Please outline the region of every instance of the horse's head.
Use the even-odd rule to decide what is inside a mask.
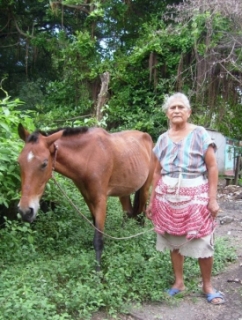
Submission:
[[[21,198],[18,205],[18,208],[23,220],[31,223],[35,219],[39,206],[39,202],[45,188],[46,183],[50,179],[52,172],[53,155],[55,150],[54,142],[60,137],[60,132],[49,136],[45,136],[38,132],[31,134],[20,124],[18,128],[19,136],[26,143],[20,154],[18,160],[20,166],[21,176]]]

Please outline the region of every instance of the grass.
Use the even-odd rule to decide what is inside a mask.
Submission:
[[[165,298],[163,291],[171,285],[173,278],[169,253],[162,254],[156,251],[155,246],[156,237],[154,232],[147,232],[137,237],[125,240],[116,240],[105,238],[105,247],[102,258],[102,270],[99,274],[95,272],[95,256],[92,241],[94,231],[90,225],[73,210],[63,199],[54,211],[39,214],[36,222],[31,225],[16,221],[7,223],[7,227],[0,231],[0,252],[1,256],[0,265],[0,320],[48,320],[81,319],[88,320],[95,311],[105,308],[111,315],[126,311],[130,303],[134,302],[139,303],[150,301],[160,301]],[[144,227],[140,227],[135,221],[131,220],[124,221],[122,211],[117,198],[110,198],[108,202],[108,208],[105,232],[116,237],[123,237],[132,235],[151,229],[151,223],[147,219]],[[225,239],[218,239],[215,248],[215,255],[214,272],[219,273],[228,262],[235,259],[235,253],[233,249],[228,250],[229,244]],[[196,290],[200,277],[198,265],[196,259],[185,259],[185,273],[186,285],[189,290]],[[66,190],[84,214],[89,218],[89,213],[85,204],[78,193],[68,186]]]

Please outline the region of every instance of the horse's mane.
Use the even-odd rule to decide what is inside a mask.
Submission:
[[[89,128],[85,126],[83,127],[77,127],[73,128],[69,127],[63,129],[63,136],[69,136],[78,134],[82,133],[86,133],[89,129]]]
[[[26,142],[32,142],[34,143],[38,141],[39,134],[40,134],[42,133],[38,130],[29,135]]]
[[[31,134],[30,135],[27,140],[27,142],[37,142],[40,134],[44,136],[48,136],[60,131],[63,131],[62,136],[69,136],[78,134],[82,133],[86,133],[89,129],[89,128],[85,126],[83,127],[73,127],[75,128],[70,127],[60,128],[52,130],[46,132],[46,131],[37,130]]]

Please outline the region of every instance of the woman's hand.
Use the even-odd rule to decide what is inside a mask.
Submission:
[[[146,209],[146,217],[151,220],[152,220],[152,214],[153,216],[152,210],[152,206],[150,203]]]
[[[209,199],[208,205],[208,209],[213,217],[215,218],[220,210],[219,206],[216,199],[211,199],[210,201]]]

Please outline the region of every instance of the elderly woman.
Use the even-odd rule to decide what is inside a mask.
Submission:
[[[153,179],[153,185],[149,205],[146,212],[148,218],[153,221],[157,235],[156,250],[163,251],[169,248],[175,279],[174,285],[166,292],[171,296],[185,290],[183,275],[184,256],[197,258],[199,263],[203,282],[203,291],[209,303],[216,304],[225,303],[222,294],[213,288],[211,282],[211,275],[213,263],[213,234],[215,225],[214,220],[220,210],[216,199],[218,176],[218,172],[215,155],[215,145],[207,132],[203,127],[192,124],[188,122],[191,112],[191,108],[188,98],[180,92],[168,97],[162,108],[166,114],[170,124],[169,130],[159,136],[158,140],[153,150],[158,160]]]

